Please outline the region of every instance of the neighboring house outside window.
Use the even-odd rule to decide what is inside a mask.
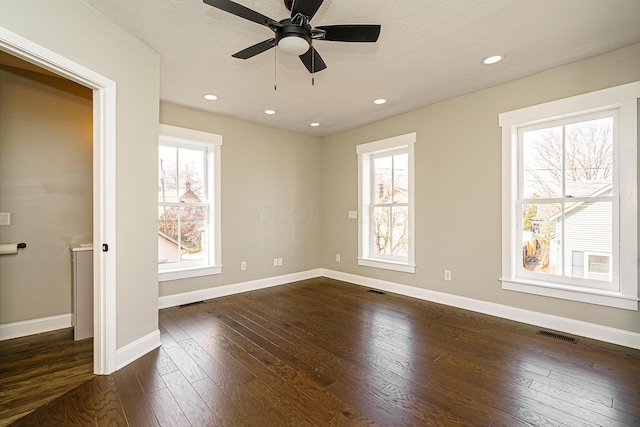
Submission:
[[[416,133],[412,133],[379,141],[358,145],[356,149],[358,155],[359,175],[359,246],[358,265],[415,273],[414,238],[413,155]]]
[[[637,100],[640,95],[640,82],[630,84],[501,114],[500,119],[503,135],[503,263],[502,282],[505,289],[634,310],[638,309],[637,273]]]
[[[158,257],[160,281],[172,280],[221,273],[220,255],[220,202],[219,197],[220,175],[219,171],[221,136],[193,130],[160,124],[159,153],[158,207]]]

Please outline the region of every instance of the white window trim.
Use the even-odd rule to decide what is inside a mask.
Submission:
[[[367,143],[355,146],[358,157],[358,215],[359,219],[358,234],[358,265],[409,273],[415,273],[415,232],[414,197],[414,147],[416,140],[416,132]],[[370,256],[370,213],[368,208],[371,195],[362,191],[371,188],[370,157],[386,152],[390,152],[398,149],[405,149],[408,153],[408,183],[409,239],[409,254],[406,262],[374,257]]]
[[[638,311],[637,218],[637,106],[640,95],[640,81],[627,84],[499,114],[499,121],[502,131],[502,279],[502,289]],[[512,219],[517,217],[516,201],[518,186],[518,129],[524,126],[611,109],[618,109],[618,127],[620,138],[617,152],[614,152],[614,180],[618,181],[620,191],[618,197],[619,216],[614,219],[614,226],[619,227],[618,267],[619,275],[619,290],[612,291],[566,285],[543,281],[517,278],[517,257],[512,256],[517,249],[516,223]]]
[[[175,146],[193,147],[195,145],[207,145],[210,149],[208,155],[207,164],[213,164],[213,173],[207,172],[208,186],[208,202],[212,219],[209,224],[214,238],[209,240],[209,264],[203,265],[175,268],[159,268],[158,277],[159,282],[219,274],[222,272],[221,255],[221,166],[220,155],[222,143],[222,136],[215,134],[163,124],[159,124],[160,146],[164,140]]]

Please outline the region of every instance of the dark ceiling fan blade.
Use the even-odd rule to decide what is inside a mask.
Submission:
[[[275,38],[272,38],[256,44],[234,54],[231,56],[240,59],[248,59],[254,56],[264,52],[276,46]]]
[[[294,17],[298,12],[306,16],[311,20],[318,10],[322,4],[324,0],[293,0],[291,7],[291,17]]]
[[[380,34],[381,26],[372,24],[353,24],[351,25],[339,25],[319,26],[314,28],[314,30],[321,30],[325,32],[324,36],[318,38],[322,40],[346,42],[376,42]]]
[[[280,27],[280,23],[255,11],[230,0],[203,0],[206,4],[237,16],[271,28]]]
[[[310,73],[318,72],[323,70],[327,67],[325,63],[315,48],[311,47],[307,52],[299,56],[301,60]]]

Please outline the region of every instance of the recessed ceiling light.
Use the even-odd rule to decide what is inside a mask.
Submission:
[[[486,65],[489,65],[494,64],[502,60],[505,57],[502,55],[493,55],[482,59],[482,61],[481,62]]]
[[[219,98],[216,95],[212,94],[204,94],[203,97],[204,98],[207,100],[214,101],[212,100],[216,100]]]
[[[314,123],[310,123],[311,128],[312,127],[316,127],[320,126],[320,123],[316,122],[312,122]]]
[[[385,99],[382,98],[374,100],[374,104],[379,105],[385,104],[388,101]]]
[[[264,111],[264,113],[268,115],[275,115],[276,113],[276,111],[272,110],[268,110],[270,109]]]

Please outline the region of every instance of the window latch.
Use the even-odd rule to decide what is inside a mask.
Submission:
[[[104,252],[108,252],[108,244],[104,243],[103,245],[102,243],[102,251]]]

